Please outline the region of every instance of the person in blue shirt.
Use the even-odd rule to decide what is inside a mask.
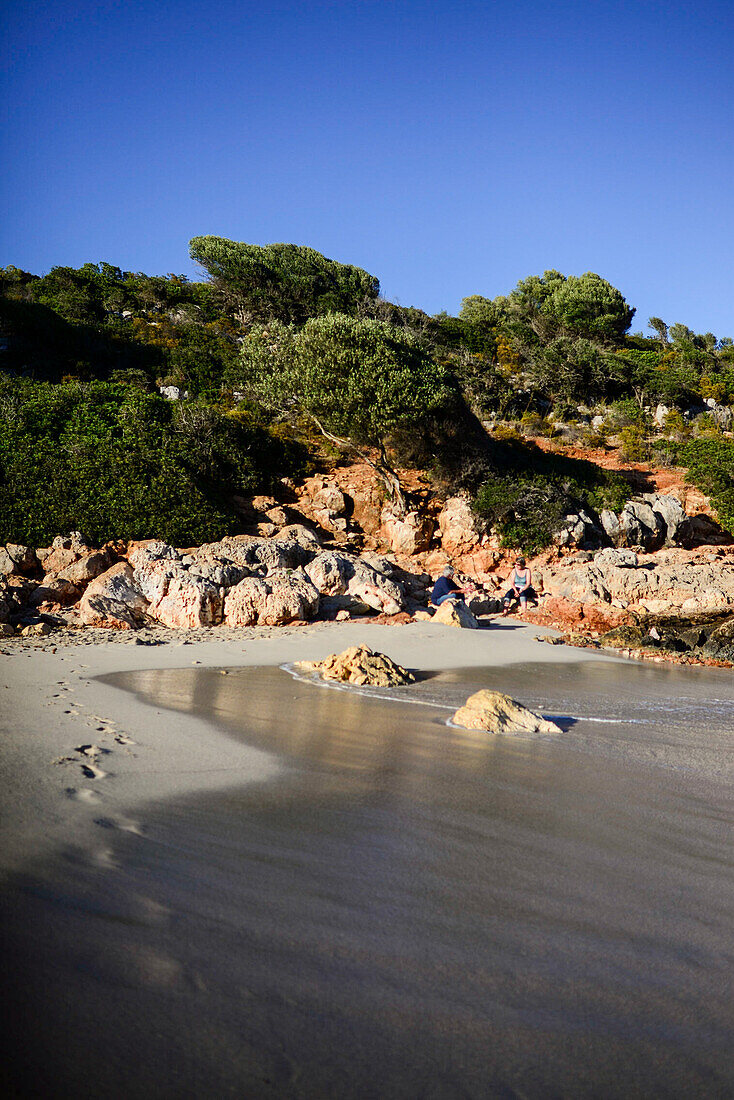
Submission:
[[[441,575],[437,580],[433,588],[430,601],[432,606],[437,607],[449,600],[458,600],[463,599],[464,594],[467,590],[456,583],[454,579],[454,569],[448,564],[443,570]]]
[[[537,608],[538,604],[538,596],[532,585],[532,576],[531,569],[527,565],[524,557],[518,557],[515,562],[511,579],[511,586],[505,594],[503,601],[504,612],[507,613],[516,602],[520,604],[520,614],[524,613],[527,608],[528,598]]]

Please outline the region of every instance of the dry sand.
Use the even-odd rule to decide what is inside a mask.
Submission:
[[[80,846],[105,859],[98,823],[136,830],[135,807],[179,793],[212,790],[273,777],[279,769],[273,756],[235,742],[211,725],[189,715],[176,715],[147,706],[131,695],[95,678],[120,671],[203,667],[275,666],[302,659],[314,661],[362,641],[410,668],[429,669],[507,665],[520,662],[572,663],[617,659],[611,656],[543,644],[535,636],[553,632],[505,618],[479,631],[466,631],[425,622],[399,626],[372,625],[367,623],[319,624],[293,628],[256,628],[231,634],[203,631],[185,644],[174,639],[154,645],[131,645],[129,636],[91,646],[86,631],[78,644],[54,645],[53,636],[40,643],[14,641],[5,644],[0,661],[0,780],[3,784],[0,871],[19,870],[28,859],[50,853],[59,844]]]

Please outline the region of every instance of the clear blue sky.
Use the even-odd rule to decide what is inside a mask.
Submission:
[[[3,6],[3,151],[0,262],[43,274],[53,265],[105,260],[131,270],[196,274],[187,253],[190,236],[210,233],[259,244],[282,240],[313,246],[332,258],[360,265],[379,277],[386,297],[433,312],[457,312],[463,295],[507,293],[519,279],[553,266],[568,275],[594,270],[616,284],[638,312],[631,328],[643,331],[650,314],[734,337],[734,4],[646,0],[442,0],[208,0],[76,0],[7,0]]]

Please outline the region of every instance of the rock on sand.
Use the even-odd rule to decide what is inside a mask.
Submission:
[[[437,608],[433,617],[433,622],[460,628],[479,629],[479,623],[463,601],[455,600],[447,600]]]
[[[452,723],[465,728],[501,733],[520,732],[535,732],[558,733],[562,732],[556,724],[533,712],[517,701],[499,692],[485,689],[477,692],[469,697],[463,707],[459,708],[452,717]]]
[[[299,662],[299,667],[319,672],[326,679],[348,682],[358,685],[391,686],[412,683],[415,678],[411,673],[394,662],[385,654],[374,652],[364,644],[348,648],[340,654],[332,654],[320,662]]]

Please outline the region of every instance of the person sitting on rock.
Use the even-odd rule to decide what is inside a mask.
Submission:
[[[432,592],[430,601],[432,606],[437,607],[450,600],[463,600],[464,594],[471,589],[458,585],[454,578],[454,569],[450,565],[446,565],[443,570],[441,576],[437,579]]]
[[[532,575],[531,570],[526,564],[525,558],[521,556],[516,559],[511,577],[512,586],[505,594],[503,601],[504,612],[508,612],[515,603],[519,602],[521,614],[526,610],[529,598],[537,608],[538,604],[538,597],[532,585]]]

